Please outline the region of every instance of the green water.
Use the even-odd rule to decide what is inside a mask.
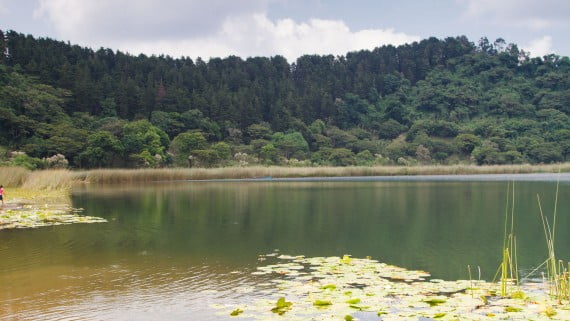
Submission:
[[[507,182],[347,182],[196,182],[158,183],[135,187],[92,187],[74,190],[73,207],[85,208],[85,214],[107,218],[108,223],[59,226],[30,230],[0,231],[0,320],[224,320],[230,317],[215,315],[209,304],[252,299],[236,292],[235,288],[255,285],[259,280],[250,274],[258,264],[258,255],[277,251],[291,255],[326,256],[349,254],[358,257],[371,256],[385,262],[404,267],[429,271],[437,279],[468,279],[467,266],[480,267],[484,279],[491,280],[499,264],[503,237]],[[526,275],[546,258],[546,247],[536,197],[540,193],[545,213],[552,214],[556,187],[555,182],[517,182],[515,189],[515,232],[518,242],[518,258],[521,274]],[[560,187],[557,228],[557,255],[564,259],[570,259],[570,197],[570,185],[563,183]]]

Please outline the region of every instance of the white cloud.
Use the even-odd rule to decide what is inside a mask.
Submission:
[[[391,29],[375,29],[356,31],[351,31],[344,22],[337,20],[330,20],[312,19],[306,23],[297,23],[290,19],[284,19],[273,22],[264,14],[254,14],[246,16],[232,17],[227,19],[216,34],[207,37],[186,39],[173,41],[165,40],[154,42],[126,42],[120,45],[121,49],[128,50],[132,53],[158,54],[162,53],[178,56],[202,57],[204,58],[236,55],[244,57],[282,55],[291,61],[304,54],[325,54],[342,55],[351,50],[370,49],[385,44],[392,44],[397,45],[419,40],[419,37],[396,32]]]
[[[396,45],[419,40],[419,37],[397,32],[392,29],[370,29],[353,31],[341,20],[310,19],[306,22],[298,23],[291,19],[270,20],[265,12],[267,0],[226,1],[222,0],[194,0],[190,1],[178,0],[109,0],[87,1],[65,0],[40,0],[40,5],[35,13],[35,17],[46,19],[55,26],[60,38],[81,44],[97,47],[101,46],[115,48],[135,54],[168,54],[175,57],[184,56],[209,58],[236,55],[244,57],[282,55],[291,61],[304,54],[329,54],[340,55],[352,50],[369,49],[385,44],[392,44]]]
[[[555,27],[568,26],[568,21],[567,17],[570,10],[570,1],[564,0],[461,0],[455,0],[465,6],[464,18],[474,20],[480,23],[487,23],[504,26],[511,26],[536,31],[542,30]]]
[[[419,40],[419,37],[411,36],[402,33],[398,33],[391,29],[374,29],[355,31],[351,31],[343,21],[335,20],[312,19],[305,23],[297,23],[290,19],[282,19],[275,22],[269,20],[265,14],[255,14],[247,17],[228,19],[224,24],[221,31],[216,37],[223,42],[231,44],[233,48],[247,55],[263,54],[262,55],[280,54],[290,59],[295,58],[303,54],[331,54],[340,55],[352,50],[369,49],[385,44],[392,44],[396,45]]]
[[[8,1],[6,0],[0,0],[0,16],[9,14],[10,12],[10,10],[9,10],[6,2]]]
[[[45,19],[52,24],[61,35],[72,41],[111,41],[116,39],[147,40],[168,38],[173,39],[179,39],[185,37],[211,34],[217,30],[219,26],[228,16],[265,10],[267,0],[243,0],[237,1],[215,0],[101,0],[91,1],[69,0],[38,0],[39,4],[34,13],[34,18]]]
[[[540,38],[531,40],[525,47],[524,45],[524,50],[530,52],[530,55],[534,57],[541,57],[548,54],[552,53],[552,37],[547,35]]]

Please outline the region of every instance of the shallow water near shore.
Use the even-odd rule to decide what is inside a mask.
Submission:
[[[389,181],[348,179],[341,181],[314,180],[306,181],[165,182],[136,186],[90,186],[75,189],[72,196],[73,207],[84,208],[85,214],[105,218],[109,223],[47,227],[30,230],[7,230],[0,233],[0,320],[59,320],[63,319],[86,320],[227,320],[230,315],[218,315],[211,305],[251,300],[263,294],[236,290],[256,286],[268,280],[252,274],[264,262],[258,260],[260,254],[277,253],[312,256],[341,256],[348,253],[356,257],[370,256],[380,261],[410,269],[428,270],[434,278],[452,280],[468,278],[467,265],[480,266],[483,279],[492,280],[500,261],[508,181],[516,178],[493,176],[482,181],[409,178]],[[546,259],[546,248],[536,197],[540,193],[546,215],[552,214],[557,177],[561,177],[558,211],[557,255],[566,261],[570,256],[570,206],[570,186],[565,174],[546,177],[525,176],[515,184],[515,231],[518,242],[518,258],[521,275],[525,275]]]

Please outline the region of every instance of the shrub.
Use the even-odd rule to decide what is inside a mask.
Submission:
[[[326,124],[322,121],[323,120],[317,119],[309,126],[309,130],[314,134],[312,135],[321,135],[325,132],[326,128]]]
[[[229,145],[227,143],[223,142],[219,142],[212,145],[211,148],[213,150],[218,154],[218,158],[221,160],[226,160],[230,158],[231,156],[231,149]]]
[[[355,152],[359,152],[367,150],[371,152],[372,153],[376,153],[380,151],[381,147],[381,143],[379,140],[375,140],[363,139],[365,140],[360,140],[355,143],[351,149]]]
[[[486,164],[500,164],[504,163],[504,159],[499,150],[497,145],[490,141],[484,141],[481,146],[476,147],[473,151],[472,156],[479,165]]]
[[[396,160],[399,158],[406,156],[414,155],[416,147],[402,140],[396,140],[392,142],[386,147],[386,153],[385,151],[386,156],[390,158],[391,159]]]
[[[357,137],[347,132],[335,127],[332,127],[327,130],[327,135],[331,140],[334,147],[339,148],[352,148],[357,141],[358,141]]]
[[[45,162],[38,158],[28,156],[27,154],[23,153],[21,154],[14,156],[16,157],[11,158],[7,165],[11,166],[23,167],[30,170],[45,168]]]
[[[354,153],[348,149],[344,148],[336,148],[332,150],[330,155],[328,159],[331,164],[335,166],[346,166],[355,165],[356,162]]]
[[[173,155],[174,163],[177,166],[186,166],[188,163],[188,157],[193,150],[201,150],[206,149],[208,144],[205,138],[201,132],[186,132],[180,134],[174,138],[170,146],[170,151]]]
[[[465,154],[471,154],[474,148],[481,145],[481,139],[478,137],[472,134],[461,134],[454,138],[455,145],[458,151]]]
[[[213,149],[206,149],[202,150],[194,150],[190,153],[197,166],[206,167],[211,167],[215,165],[219,160],[219,155],[217,151]]]
[[[399,165],[404,166],[409,166],[410,164],[410,160],[409,162],[406,158],[402,157],[400,157],[398,158],[396,163]]]
[[[271,143],[269,143],[261,147],[260,154],[261,159],[265,160],[265,161],[270,163],[274,163],[278,161],[279,155],[277,148]]]
[[[369,151],[367,150],[363,150],[365,151],[359,152],[356,156],[356,161],[357,165],[370,165],[374,162],[375,158],[373,154]]]
[[[237,163],[238,166],[242,166],[242,167],[254,164],[260,162],[258,161],[260,160],[255,157],[251,156],[246,153],[241,152],[237,152],[239,153],[234,154],[234,159]]]
[[[255,152],[255,153],[259,153],[261,148],[269,143],[269,141],[264,139],[255,139],[250,142],[250,144],[251,146]]]
[[[427,146],[433,154],[438,153],[444,153],[448,155],[451,155],[457,152],[456,151],[455,145],[448,140],[444,139],[432,138],[428,141],[428,146]]]
[[[504,152],[503,155],[505,162],[509,164],[519,164],[524,163],[524,159],[523,155],[520,152],[512,150],[510,151]]]
[[[300,132],[293,132],[287,134],[279,133],[275,133],[272,138],[273,144],[283,152],[285,157],[288,158],[299,153],[305,153],[309,151],[308,144]]]
[[[437,161],[442,161],[446,159],[449,155],[447,153],[443,152],[439,151],[441,152],[436,152],[434,155],[434,159],[439,160]]]
[[[412,125],[406,136],[406,141],[414,141],[415,137],[421,133],[425,133],[430,136],[441,137],[445,137],[449,138],[457,136],[459,131],[459,127],[455,123],[444,121],[423,120],[419,120]]]
[[[330,156],[333,150],[334,149],[327,147],[325,147],[320,149],[316,152],[312,153],[311,157],[311,161],[315,164],[322,165],[327,164]]]
[[[160,160],[160,155],[157,154],[156,153],[154,157],[148,150],[144,150],[140,153],[136,154],[132,154],[129,156],[130,158],[134,163],[137,167],[153,168],[157,167],[161,159]]]
[[[564,158],[562,154],[562,149],[560,145],[556,143],[543,143],[541,144],[537,144],[532,147],[528,152],[529,157],[531,162],[538,163],[548,163],[559,162],[563,160]]]
[[[332,147],[332,142],[331,138],[328,137],[320,134],[314,134],[313,137],[313,142],[312,147],[317,150],[327,147]]]
[[[379,137],[385,139],[393,139],[397,137],[406,130],[406,127],[395,120],[391,119],[381,123],[379,126],[377,130],[378,134]]]
[[[67,168],[69,164],[69,163],[65,156],[61,154],[56,154],[51,157],[42,159],[42,161],[46,164],[47,168],[56,168],[60,169]]]
[[[417,160],[423,163],[430,163],[431,161],[431,154],[429,150],[429,149],[422,145],[419,145],[416,150],[416,156]]]
[[[271,135],[272,135],[272,131],[268,123],[261,123],[259,124],[253,124],[248,127],[246,131],[248,135],[251,140],[259,139],[263,139],[265,140],[270,139]]]

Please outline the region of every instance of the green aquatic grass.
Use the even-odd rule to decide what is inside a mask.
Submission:
[[[510,294],[512,285],[518,287],[519,285],[518,262],[516,252],[516,239],[514,231],[515,223],[515,185],[513,181],[512,188],[510,182],[507,186],[507,198],[505,207],[504,226],[504,232],[503,245],[501,251],[502,259],[494,279],[495,281],[500,272],[499,285],[500,283],[500,294],[502,297],[506,297]]]
[[[540,196],[538,193],[537,198],[541,220],[544,232],[548,255],[546,260],[542,265],[546,264],[547,278],[549,285],[551,295],[557,299],[560,304],[561,304],[563,300],[570,301],[570,281],[569,277],[570,263],[566,263],[562,260],[557,259],[555,252],[556,221],[557,219],[557,209],[559,190],[559,180],[557,183],[555,196],[554,207],[551,226],[548,218],[543,211]]]

